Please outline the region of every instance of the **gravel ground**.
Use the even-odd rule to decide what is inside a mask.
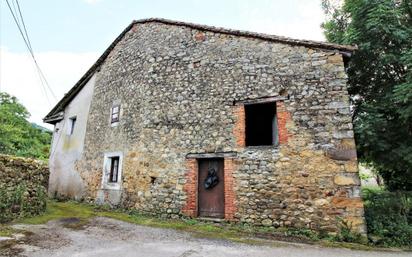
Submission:
[[[280,243],[275,246],[253,245],[235,243],[225,240],[218,240],[199,238],[194,237],[189,233],[167,229],[162,229],[136,225],[107,218],[93,218],[86,226],[68,228],[72,224],[77,224],[76,220],[68,220],[52,221],[44,225],[18,225],[16,227],[29,231],[24,238],[1,250],[0,256],[17,256],[40,257],[46,256],[61,257],[81,257],[85,256],[98,257],[130,257],[134,256],[173,257],[192,257],[209,256],[218,257],[223,256],[244,257],[248,256],[253,257],[273,257],[278,256],[285,257],[292,256],[307,257],[311,256],[320,257],[337,257],[341,256],[350,257],[366,257],[371,256],[375,257],[388,256],[412,256],[411,252],[360,251],[338,248],[327,248],[312,245]]]

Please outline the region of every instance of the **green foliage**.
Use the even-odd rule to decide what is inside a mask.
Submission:
[[[17,212],[18,214],[21,210],[23,201],[23,195],[26,190],[26,189],[25,185],[21,184],[14,189],[15,190],[9,191],[5,189],[7,188],[0,188],[0,223],[4,223],[13,219],[16,215]]]
[[[46,209],[47,199],[47,189],[41,185],[38,185],[34,190],[32,193],[35,197],[32,197],[30,201],[23,201],[22,204],[22,208],[24,212],[29,214],[30,215],[37,215],[41,213]]]
[[[48,201],[46,210],[40,215],[28,217],[24,217],[15,221],[19,223],[30,224],[42,224],[46,223],[51,220],[68,218],[72,218],[74,217],[83,220],[96,216],[93,206],[85,204],[72,201],[62,202],[52,201]]]
[[[411,129],[412,119],[412,69],[408,69],[406,82],[396,86],[394,90],[394,94],[395,100],[400,107],[404,110],[398,114],[403,123],[410,124],[409,130]],[[402,57],[402,61],[406,67],[412,67],[412,48]]]
[[[339,3],[335,1],[331,0],[322,0],[322,6],[328,18],[328,21],[322,24],[322,28],[324,29],[324,33],[326,38],[329,42],[341,43],[342,44],[347,44],[346,39],[347,29],[349,21],[350,14],[344,11]]]
[[[194,219],[189,219],[185,220],[185,223],[189,225],[195,225],[199,223],[198,220]]]
[[[349,222],[340,218],[338,220],[339,224],[338,225],[339,229],[339,233],[335,236],[334,240],[339,241],[353,243],[364,243],[364,238],[360,233],[354,232],[353,228],[352,223]]]
[[[327,235],[325,234],[320,234],[310,229],[306,229],[302,228],[303,229],[293,228],[288,228],[286,232],[284,233],[288,236],[302,236],[311,240],[316,241],[327,238]]]
[[[367,223],[367,227],[370,238],[374,244],[388,247],[404,247],[402,246],[412,247],[412,192],[392,192],[377,190],[363,189],[363,195],[365,206],[365,216]]]
[[[412,190],[412,47],[412,1],[380,0],[345,0],[342,6],[333,6],[333,0],[323,0],[323,6],[329,18],[323,25],[327,39],[333,43],[355,44],[359,47],[350,60],[348,68],[349,84],[349,91],[354,107],[354,128],[360,157],[363,161],[372,165],[383,178],[389,190]]]
[[[47,132],[35,127],[26,120],[29,118],[29,113],[24,106],[19,103],[16,97],[11,96],[5,92],[0,92],[0,153],[25,157],[29,157],[46,160],[48,157],[51,138],[51,133]]]
[[[363,173],[359,173],[359,178],[362,180],[366,180],[371,178],[371,175]]]
[[[46,193],[46,188],[39,186],[34,193],[37,197],[30,197],[30,193],[28,192],[25,184],[22,183],[12,189],[4,187],[0,188],[0,223],[4,223],[12,220],[18,217],[25,217],[39,214],[46,209],[46,204],[47,200]]]

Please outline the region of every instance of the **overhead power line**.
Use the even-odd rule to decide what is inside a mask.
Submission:
[[[20,7],[18,0],[16,0],[17,5],[19,14],[23,25],[23,27],[27,41],[31,51],[33,51],[29,37],[27,31],[24,21]]]
[[[12,5],[13,7],[14,13],[17,13],[17,9],[16,5],[14,1],[12,1]],[[19,24],[20,26],[20,21]]]
[[[57,99],[46,78],[35,57],[34,53],[28,34],[26,26],[24,22],[23,16],[22,13],[18,0],[12,1],[14,0],[11,0],[13,5],[14,11],[13,11],[11,6],[8,0],[6,0],[6,2],[14,20],[15,24],[16,24],[26,46],[34,62],[34,64],[40,79],[42,90],[48,102],[50,103],[50,101],[49,97],[47,93],[47,89],[53,97],[56,102]]]
[[[34,59],[34,55],[30,40],[23,17],[20,6],[18,0],[15,0],[17,5],[17,7],[21,21],[22,25],[23,25],[23,29],[25,33],[28,45],[33,56]],[[42,77],[47,87],[55,100],[57,100],[57,99],[46,78],[43,72],[40,68],[37,62],[35,62],[41,77]]]

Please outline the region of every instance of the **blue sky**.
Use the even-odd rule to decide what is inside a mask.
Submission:
[[[158,17],[229,28],[253,31],[303,39],[324,40],[320,25],[324,18],[321,8],[321,0],[192,0],[53,0],[19,0],[32,45],[39,63],[59,100],[92,64],[97,58],[114,39],[132,20],[153,17]],[[41,85],[23,42],[6,4],[5,0],[0,0],[0,90],[16,95],[32,114],[31,120],[41,124],[41,119],[57,101],[50,97],[50,104],[40,90]]]

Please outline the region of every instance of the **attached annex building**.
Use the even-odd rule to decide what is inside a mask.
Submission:
[[[338,229],[338,217],[347,220],[360,232],[365,232],[362,201],[359,195],[360,187],[344,64],[356,47],[252,33],[160,19],[146,19],[132,22],[116,39],[90,69],[43,120],[55,125],[50,161],[50,180],[49,191],[52,196],[91,200],[175,218],[184,215],[195,217],[211,217],[260,225],[302,227],[333,232]]]

